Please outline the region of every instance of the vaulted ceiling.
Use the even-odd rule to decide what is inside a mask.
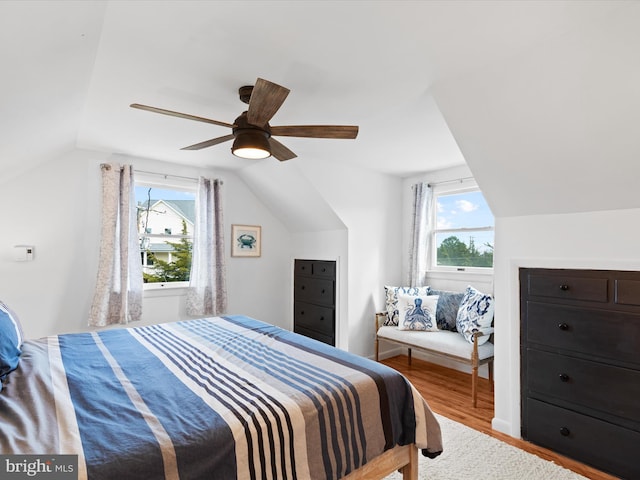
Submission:
[[[237,90],[261,77],[292,89],[287,99],[272,121],[273,125],[324,124],[357,124],[361,132],[356,140],[279,138],[299,156],[291,162],[321,162],[327,158],[401,177],[468,163],[497,216],[640,207],[634,188],[640,173],[640,137],[635,131],[640,122],[640,2],[610,1],[264,1],[5,1],[0,2],[0,148],[1,182],[75,147],[208,167],[239,170],[255,164],[232,156],[229,143],[194,152],[179,148],[229,133],[222,127],[135,110],[128,106],[136,102],[232,123],[246,106],[239,101]]]

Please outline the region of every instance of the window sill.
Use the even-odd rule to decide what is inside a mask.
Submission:
[[[427,277],[434,279],[442,279],[457,280],[468,279],[471,281],[480,281],[493,279],[494,275],[493,269],[482,270],[476,269],[468,269],[463,271],[459,271],[454,269],[439,269],[437,270],[430,270],[426,272]]]
[[[493,276],[494,272],[493,268],[466,267],[465,267],[437,267],[427,271],[428,274],[456,274],[489,276]]]
[[[170,283],[146,283],[143,287],[143,297],[148,298],[170,296],[185,296],[190,282],[172,282]]]

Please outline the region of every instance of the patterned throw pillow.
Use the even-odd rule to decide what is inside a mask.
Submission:
[[[430,296],[418,296],[399,294],[397,303],[399,315],[398,330],[426,331],[438,331],[436,320],[436,311],[438,300],[438,296],[428,295]]]
[[[439,297],[436,313],[436,318],[439,331],[440,330],[456,331],[456,324],[458,312],[465,292],[456,292],[440,290],[435,290],[431,289],[428,295],[438,295]]]
[[[384,326],[397,326],[399,318],[398,316],[397,299],[397,294],[403,294],[416,296],[421,295],[428,295],[430,288],[429,286],[415,287],[405,287],[385,286],[386,298],[386,318],[384,322]]]
[[[0,390],[2,390],[2,385],[7,375],[17,367],[19,360],[23,338],[21,326],[16,316],[4,303],[0,302]]]
[[[458,312],[456,324],[457,329],[465,338],[468,342],[473,343],[473,333],[479,331],[487,333],[487,329],[491,327],[494,314],[494,298],[490,295],[484,294],[469,285],[466,290]],[[485,334],[478,339],[478,345],[488,342],[489,336]]]

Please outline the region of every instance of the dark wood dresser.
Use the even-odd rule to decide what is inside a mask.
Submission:
[[[331,345],[335,347],[335,316],[336,304],[335,300],[336,266],[336,261],[304,260],[296,258],[294,268],[294,332],[299,333]]]
[[[521,375],[522,435],[525,439],[625,479],[640,479],[640,272],[594,270],[524,269],[520,269],[521,332]]]

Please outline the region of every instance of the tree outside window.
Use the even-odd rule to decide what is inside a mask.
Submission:
[[[434,267],[453,267],[457,269],[476,268],[493,268],[494,232],[494,218],[481,192],[477,189],[455,192],[434,194],[434,207],[435,227],[433,231],[434,259]]]

